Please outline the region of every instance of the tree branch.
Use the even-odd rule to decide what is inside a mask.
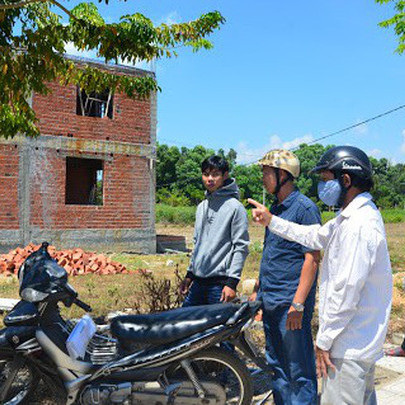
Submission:
[[[4,10],[17,8],[21,8],[26,6],[30,4],[31,3],[33,3],[44,2],[48,0],[24,0],[26,1],[22,1],[10,4],[0,5],[0,10]]]
[[[0,10],[5,10],[9,9],[22,8],[29,5],[29,4],[36,3],[40,3],[49,2],[58,7],[63,11],[70,17],[78,21],[77,17],[76,17],[66,8],[60,3],[58,1],[54,0],[26,0],[18,2],[4,5],[0,5]]]
[[[69,10],[62,5],[62,4],[55,0],[49,0],[51,3],[58,7],[73,19],[77,21],[79,21],[79,19],[72,14]]]

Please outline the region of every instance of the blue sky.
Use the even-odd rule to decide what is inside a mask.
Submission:
[[[224,26],[211,37],[215,46],[213,50],[200,52],[182,51],[177,59],[158,61],[156,65],[157,77],[162,90],[158,97],[158,142],[190,147],[199,144],[216,149],[232,147],[238,151],[240,162],[245,163],[259,159],[267,150],[277,147],[291,148],[302,142],[308,142],[396,107],[405,103],[405,56],[396,54],[397,39],[392,31],[378,27],[378,23],[392,15],[392,7],[375,4],[374,0],[292,0],[288,1],[264,0],[129,0],[125,3],[115,0],[110,0],[109,6],[101,6],[103,16],[109,21],[117,20],[123,14],[141,12],[157,23],[189,21],[210,10],[219,10],[227,20]],[[388,157],[393,163],[405,162],[405,108],[390,115],[327,140],[325,144],[350,144],[362,148],[375,157]]]

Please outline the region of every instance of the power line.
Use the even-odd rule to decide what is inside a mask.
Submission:
[[[312,144],[324,139],[337,135],[341,133],[357,127],[385,116],[397,111],[403,108],[405,108],[405,104],[404,104],[395,108],[365,120],[356,124],[354,124],[342,129],[316,139],[310,142],[308,142],[308,145]],[[299,148],[300,147],[296,147],[292,149],[295,150]]]
[[[320,141],[339,134],[355,128],[365,124],[372,121],[376,120],[384,116],[388,115],[397,111],[401,109],[405,108],[405,104],[404,104],[397,107],[377,115],[355,124],[353,124],[337,131],[335,131],[327,135],[317,138],[315,140],[305,143],[309,145],[316,143]],[[243,155],[248,156],[252,156],[261,157],[261,155],[245,154]],[[251,164],[255,163],[255,161],[252,161],[252,162],[241,165],[243,166],[247,166]],[[299,145],[291,149],[293,151],[299,149]]]

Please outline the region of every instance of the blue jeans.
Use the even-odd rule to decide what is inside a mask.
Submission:
[[[274,371],[273,384],[274,401],[276,405],[317,405],[317,383],[314,350],[311,331],[311,322],[313,310],[313,306],[309,305],[305,310],[302,323],[302,329],[298,330],[286,330],[286,323],[289,306],[279,307],[271,310],[263,309],[263,323],[266,339],[266,357],[269,364]]]
[[[198,281],[193,281],[187,296],[183,303],[183,307],[195,306],[200,305],[207,305],[216,304],[220,303],[221,295],[222,295],[223,285],[219,284],[208,284],[202,283]],[[219,345],[227,350],[234,351],[234,347],[231,343],[227,342],[223,342]]]
[[[220,303],[223,287],[222,285],[214,284],[208,284],[202,283],[198,281],[193,281],[187,296],[183,303],[183,307],[202,305],[207,305]]]

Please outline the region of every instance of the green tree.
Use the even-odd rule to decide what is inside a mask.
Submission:
[[[206,38],[220,27],[225,21],[221,14],[216,11],[205,14],[193,21],[187,23],[154,25],[150,19],[139,13],[122,16],[118,22],[107,23],[100,14],[95,4],[82,2],[69,11],[68,6],[69,0],[62,1],[50,0],[0,0],[0,135],[4,137],[12,137],[18,133],[34,136],[39,135],[35,113],[30,106],[28,99],[32,93],[47,94],[49,90],[46,83],[57,79],[65,84],[76,84],[88,93],[95,92],[100,93],[108,89],[111,93],[118,91],[126,93],[130,97],[147,97],[159,88],[153,75],[130,77],[119,75],[88,66],[80,68],[64,56],[66,44],[73,44],[77,49],[85,51],[93,50],[108,63],[118,63],[123,60],[132,63],[176,56],[176,49],[180,47],[190,47],[193,51],[212,48],[212,43]],[[109,0],[97,0],[107,4]],[[63,18],[68,16],[68,22]]]
[[[386,158],[376,159],[372,157],[370,159],[373,167],[374,177],[373,175],[374,183],[372,193],[377,205],[382,208],[405,208],[405,165],[401,164],[392,165]]]
[[[258,201],[262,201],[263,189],[262,174],[260,166],[254,164],[247,166],[241,165],[237,165],[234,169],[233,174],[235,178],[240,190],[241,198],[242,202],[246,205],[247,198],[252,198]]]
[[[183,147],[179,150],[176,146],[158,145],[157,182],[157,200],[173,206],[188,205],[197,205],[204,197],[204,190],[201,180],[201,162],[207,157],[214,154],[214,150],[199,146],[192,148]],[[372,194],[377,205],[381,208],[405,208],[405,164],[393,164],[385,158],[378,159],[370,157],[373,169],[374,186],[372,190]],[[334,145],[323,146],[319,144],[308,145],[303,143],[295,152],[301,163],[301,174],[297,181],[297,185],[301,192],[316,202],[321,209],[328,209],[318,198],[317,193],[318,176],[309,174],[310,170],[315,166],[324,152]],[[234,165],[230,176],[235,177],[240,190],[242,202],[246,204],[246,199],[250,197],[261,202],[263,193],[261,171],[259,166],[254,164],[248,166],[236,164],[237,154],[232,148],[228,153],[221,149],[216,153],[225,157]],[[267,197],[267,202],[271,202],[271,198]]]
[[[318,201],[317,196],[317,180],[316,175],[309,174],[310,170],[314,168],[316,164],[319,160],[323,153],[332,146],[325,147],[320,144],[306,145],[308,144],[301,144],[298,149],[294,152],[300,160],[301,165],[300,176],[297,181],[297,185],[301,192],[316,202]]]
[[[175,146],[170,146],[163,144],[158,143],[157,148],[157,165],[156,169],[157,183],[157,188],[169,187],[177,181],[177,177],[176,166],[181,156],[179,149]]]
[[[396,50],[401,55],[405,50],[405,0],[374,0],[378,3],[382,4],[389,3],[393,3],[396,14],[392,17],[378,24],[382,27],[386,28],[393,27],[395,32],[398,37],[399,44]]]
[[[186,205],[197,205],[204,197],[204,189],[201,179],[201,164],[204,159],[214,154],[222,156],[230,162],[231,173],[236,164],[237,155],[235,150],[231,149],[226,153],[222,148],[216,152],[212,149],[206,148],[200,145],[193,148],[182,147],[181,150],[175,146],[170,146],[163,144],[158,144],[157,151],[158,158],[156,171],[157,175],[157,201],[173,206]]]
[[[216,153],[213,149],[208,149],[200,145],[193,148],[181,148],[181,156],[177,164],[176,171],[178,181],[175,186],[177,190],[182,191],[185,196],[190,199],[191,204],[198,204],[204,197],[204,188],[201,179],[201,164],[203,160]]]

